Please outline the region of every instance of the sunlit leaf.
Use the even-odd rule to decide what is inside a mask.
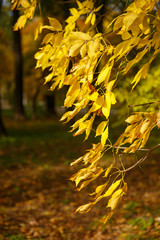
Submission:
[[[106,121],[102,121],[104,122],[101,122],[98,126],[96,130],[96,136],[98,136],[102,134],[108,122]]]
[[[56,18],[52,18],[48,17],[50,25],[57,31],[62,31],[62,26]]]

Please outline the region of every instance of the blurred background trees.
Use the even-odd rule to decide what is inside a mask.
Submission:
[[[40,69],[35,69],[36,62],[34,56],[40,46],[41,39],[34,41],[35,30],[40,21],[48,22],[47,16],[57,16],[64,25],[65,23],[65,19],[69,13],[69,8],[72,4],[68,3],[68,1],[61,2],[45,0],[41,0],[41,7],[43,20],[38,9],[33,20],[29,22],[22,31],[12,31],[13,27],[17,20],[20,14],[17,10],[10,12],[10,1],[4,1],[0,0],[0,10],[1,14],[0,21],[0,58],[1,62],[0,69],[0,80],[1,78],[0,87],[1,103],[3,111],[12,110],[14,117],[18,120],[30,116],[34,118],[37,116],[37,111],[42,111],[47,115],[56,115],[56,108],[62,103],[63,93],[60,94],[60,96],[56,95],[52,92],[48,91],[48,86],[43,86],[44,79],[45,75],[41,73]]]
[[[34,36],[35,30],[40,21],[48,23],[47,16],[56,17],[65,26],[65,20],[70,14],[68,9],[76,6],[76,1],[70,1],[66,0],[62,1],[50,0],[41,0],[41,14],[39,9],[37,9],[34,19],[28,22],[22,31],[12,31],[13,24],[15,23],[17,18],[20,13],[18,11],[10,12],[10,1],[0,0],[0,7],[1,14],[0,23],[0,58],[1,62],[0,69],[0,88],[1,104],[3,112],[11,110],[16,119],[22,119],[29,116],[35,118],[43,111],[43,116],[48,116],[55,115],[60,112],[65,110],[59,106],[63,104],[64,94],[63,90],[57,93],[48,91],[49,87],[43,85],[45,73],[42,74],[41,70],[35,68],[36,60],[35,62],[34,55],[40,46],[41,39],[43,38],[43,31],[41,36],[38,40],[34,41]],[[127,2],[124,0],[120,1],[110,0],[99,0],[95,2],[98,5],[104,5],[97,14],[97,28],[100,32],[107,27],[108,23],[116,16],[120,14],[127,7]],[[136,100],[132,99],[128,100],[126,89],[130,88],[129,81],[122,81],[119,89],[116,94],[118,99],[118,103],[115,107],[114,115],[116,113],[118,121],[114,122],[116,127],[121,121],[121,120],[126,118],[124,109],[130,104],[132,104]],[[119,44],[120,38],[114,33],[110,33],[106,35],[107,40],[111,42],[115,45]],[[85,27],[87,32],[85,24],[85,16],[81,16],[78,21],[77,25],[80,30]],[[146,87],[141,84],[134,93],[139,96]],[[131,78],[134,74],[139,66],[135,66],[132,71],[129,72],[127,77]],[[158,69],[153,69],[149,78],[152,78],[154,72],[158,73]],[[146,85],[151,87],[149,83],[152,81],[148,80]],[[124,108],[117,108],[121,104]],[[130,54],[134,56],[133,50]],[[153,90],[153,95],[157,92]],[[128,4],[133,1],[129,0]],[[157,74],[155,79],[158,79]],[[156,89],[153,85],[152,88]]]

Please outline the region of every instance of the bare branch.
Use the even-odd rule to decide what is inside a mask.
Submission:
[[[152,104],[156,103],[160,103],[160,101],[155,101],[146,103],[134,105],[128,105],[129,108],[134,107],[143,106]]]
[[[56,1],[57,4],[62,4],[75,3],[77,1],[75,0],[69,0],[67,1]]]
[[[141,148],[143,149],[137,149],[137,151],[146,151],[147,152],[151,150],[149,149]],[[114,146],[114,148],[119,149],[125,150],[127,147],[120,147],[116,146],[118,147]]]
[[[145,161],[148,156],[149,156],[151,152],[160,147],[160,144],[159,144],[154,147],[148,150],[147,154],[138,160],[135,164],[128,168],[120,171],[122,173],[128,172],[129,171],[136,167],[138,165]]]

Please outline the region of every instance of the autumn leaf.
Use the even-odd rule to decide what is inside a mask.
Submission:
[[[157,114],[157,125],[159,129],[160,127],[160,109]]]
[[[48,17],[50,25],[53,27],[53,30],[58,31],[62,31],[62,26],[56,18],[52,18]]]
[[[120,150],[123,154],[128,153],[133,153],[144,147],[148,139],[153,128],[157,125],[160,129],[160,113],[156,111],[158,103],[154,99],[147,103],[142,104],[142,100],[138,103],[133,103],[124,115],[129,117],[125,120],[127,124],[126,128],[115,142],[115,144],[111,144],[110,135],[112,122],[116,115],[120,118],[119,114],[126,100],[126,94],[129,101],[136,91],[140,96],[140,92],[135,88],[139,83],[141,79],[147,79],[150,66],[160,53],[160,43],[159,39],[160,33],[160,13],[156,0],[141,1],[135,0],[131,4],[126,4],[125,11],[107,23],[104,32],[100,33],[97,26],[98,22],[104,16],[100,16],[98,12],[104,5],[94,7],[95,1],[91,0],[86,0],[82,1],[76,1],[77,7],[70,8],[70,16],[66,19],[64,28],[56,18],[48,18],[49,24],[44,26],[40,24],[36,31],[36,39],[43,29],[49,30],[43,37],[42,44],[39,50],[35,55],[37,63],[35,68],[41,68],[46,74],[45,79],[45,83],[50,82],[50,90],[59,89],[65,86],[66,92],[64,102],[64,106],[67,110],[59,120],[68,122],[76,116],[76,121],[71,125],[71,131],[74,131],[73,137],[85,133],[85,140],[87,140],[92,130],[95,131],[95,136],[100,136],[99,143],[95,144],[81,157],[74,161],[71,165],[75,165],[80,163],[84,166],[76,173],[70,179],[75,182],[78,192],[99,177],[104,182],[96,186],[94,193],[95,197],[93,201],[78,208],[76,212],[87,212],[97,203],[103,198],[108,198],[109,215],[104,219],[105,223],[113,214],[122,197],[126,192],[126,186],[124,182],[125,169],[123,170],[113,167],[119,158],[115,156]],[[35,11],[38,0],[12,0],[12,9],[21,9],[21,15],[14,27],[14,30],[18,30],[24,27],[28,19],[32,19]],[[102,167],[101,158],[110,149],[112,150],[113,160],[109,167]],[[143,108],[142,112],[134,112],[134,107],[139,107]],[[152,88],[154,81],[153,79],[145,86],[145,90],[148,85]],[[130,78],[132,92],[127,84],[127,78]],[[83,21],[83,28],[78,24]],[[111,110],[115,105],[115,111]],[[96,14],[98,17],[96,22]],[[136,64],[136,68],[132,68]]]

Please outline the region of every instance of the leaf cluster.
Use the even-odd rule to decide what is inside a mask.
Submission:
[[[85,141],[89,136],[91,131],[94,127],[93,123],[100,115],[102,120],[99,125],[95,128],[96,136],[100,136],[100,141],[92,146],[84,156],[76,160],[72,165],[82,162],[81,163],[85,166],[70,178],[75,182],[78,190],[80,190],[96,179],[101,177],[107,179],[104,183],[96,188],[93,194],[95,197],[92,201],[78,208],[76,211],[81,213],[89,211],[93,206],[103,198],[107,198],[107,206],[110,210],[109,215],[102,221],[105,222],[111,217],[122,197],[127,191],[127,185],[124,180],[125,170],[117,169],[116,167],[114,153],[124,145],[124,153],[133,152],[144,147],[153,128],[159,124],[159,112],[155,111],[149,112],[140,112],[134,113],[126,119],[128,125],[124,132],[113,145],[109,140],[109,136],[108,132],[111,109],[117,102],[115,95],[115,89],[118,89],[120,81],[124,79],[135,64],[139,63],[143,58],[149,54],[150,56],[147,62],[143,63],[131,82],[133,92],[140,79],[146,79],[150,65],[160,52],[160,10],[157,6],[157,0],[136,0],[127,7],[124,13],[115,18],[108,26],[104,33],[97,32],[96,23],[96,15],[102,6],[94,8],[94,0],[86,0],[82,2],[77,0],[77,8],[70,8],[70,15],[66,20],[66,24],[64,28],[58,20],[54,18],[49,18],[49,25],[41,25],[37,28],[36,37],[44,29],[49,30],[42,42],[42,46],[35,56],[37,63],[36,67],[44,70],[48,69],[49,74],[45,77],[45,83],[52,82],[50,90],[52,91],[56,88],[60,89],[64,86],[68,86],[64,106],[68,108],[72,107],[73,109],[68,111],[62,116],[61,121],[69,121],[86,108],[87,112],[72,125],[71,131],[74,131],[74,137],[85,132]],[[13,1],[13,8],[22,6],[25,11],[18,21],[15,30],[24,26],[27,18],[32,18],[37,1],[17,0]],[[98,162],[108,149],[112,149],[113,155],[113,163],[104,170]],[[115,45],[107,40],[108,30],[111,26],[116,36],[120,36],[121,42]],[[81,31],[78,29],[77,22],[82,16],[85,17],[85,23],[87,31]],[[133,51],[135,52],[134,57],[131,57]]]

